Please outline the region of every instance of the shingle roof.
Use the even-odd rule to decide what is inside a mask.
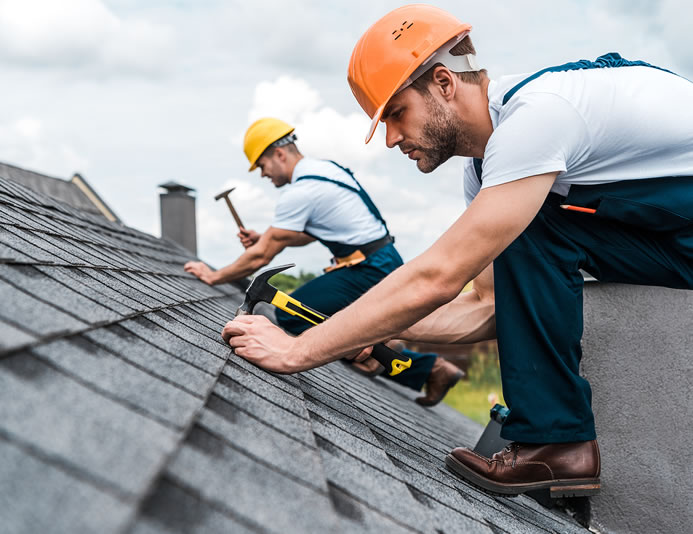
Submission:
[[[0,162],[0,176],[19,183],[33,191],[44,194],[79,210],[106,217],[113,221],[120,222],[118,217],[81,175],[75,174],[71,180],[64,180]]]
[[[361,377],[339,362],[289,377],[267,373],[235,356],[218,334],[242,300],[242,288],[230,285],[211,288],[182,271],[181,266],[191,256],[181,247],[61,204],[0,177],[0,512],[0,532],[303,532],[431,532],[509,533],[586,532],[565,515],[545,509],[528,498],[492,498],[458,480],[444,468],[443,457],[453,446],[474,444],[482,428],[447,406],[425,409],[412,402],[413,393],[385,380]]]

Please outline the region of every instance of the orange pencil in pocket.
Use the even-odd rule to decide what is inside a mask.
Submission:
[[[595,209],[565,204],[559,206],[562,207],[560,208],[567,210],[585,213],[594,214],[595,214],[597,210]]]

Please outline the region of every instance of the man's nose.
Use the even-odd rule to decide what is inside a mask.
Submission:
[[[386,123],[386,144],[388,148],[393,148],[403,140],[403,136],[399,130],[395,127]]]

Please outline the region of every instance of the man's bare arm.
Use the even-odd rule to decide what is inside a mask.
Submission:
[[[303,246],[315,240],[303,232],[298,232],[270,227],[263,233],[256,243],[248,247],[242,255],[233,263],[216,271],[214,271],[202,262],[189,262],[185,264],[184,270],[193,274],[205,282],[211,285],[234,281],[252,274],[266,265],[285,248],[291,246]]]
[[[296,338],[291,338],[262,318],[251,316],[239,317],[225,326],[222,335],[239,355],[264,368],[279,372],[295,372],[315,367],[354,353],[385,339],[390,339],[458,296],[463,287],[489,265],[529,224],[539,211],[557,175],[553,172],[522,179],[482,190],[458,220],[425,252],[392,273],[355,302],[324,323],[308,330]]]
[[[473,287],[470,291],[462,293],[456,298],[447,304],[439,308],[397,336],[400,339],[428,343],[451,344],[467,344],[496,338],[495,323],[495,303],[493,285],[493,266],[489,265],[474,279]]]

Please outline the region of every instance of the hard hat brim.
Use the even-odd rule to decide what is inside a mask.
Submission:
[[[379,108],[376,111],[372,119],[369,130],[365,139],[365,144],[368,144],[372,138],[377,128],[379,121],[382,116],[385,107],[389,101],[389,100]]]

